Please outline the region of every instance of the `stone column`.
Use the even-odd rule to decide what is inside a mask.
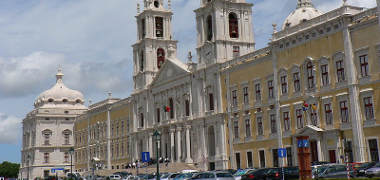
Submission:
[[[321,139],[318,139],[317,142],[318,156],[318,161],[324,161],[324,159],[322,151],[323,151],[321,143]]]
[[[149,133],[148,135],[149,143],[148,141],[148,146],[149,150],[148,150],[150,153],[151,157],[155,157],[156,155],[153,151],[153,133]]]
[[[108,108],[107,115],[107,169],[110,170],[111,170],[111,118],[110,114],[111,108]]]
[[[226,137],[225,134],[226,134],[225,129],[224,121],[222,120],[218,126],[219,126],[219,138],[216,138],[220,140],[219,145],[220,150],[219,152],[220,158],[223,162],[223,167],[221,168],[226,169],[228,167],[227,162],[226,148],[228,147],[226,147],[225,138]]]
[[[345,61],[345,66],[346,70],[349,93],[349,106],[350,118],[352,125],[353,140],[354,162],[365,162],[365,146],[363,130],[362,123],[361,110],[359,106],[360,105],[359,96],[359,90],[357,81],[357,70],[354,61],[354,56],[352,44],[350,31],[348,27],[350,23],[350,19],[345,19],[345,26],[343,30],[344,43]]]
[[[193,163],[193,161],[191,157],[191,153],[190,138],[190,130],[191,126],[189,125],[188,125],[184,128],[186,128],[186,163]]]
[[[174,135],[175,129],[170,129],[170,156],[171,156],[170,158],[171,162],[174,162],[174,158],[175,160],[174,155]]]
[[[181,132],[182,128],[181,127],[177,127],[177,152],[176,150],[177,154],[177,162],[180,162],[181,160],[181,151],[182,153],[181,148]]]
[[[377,12],[379,20],[379,27],[380,25],[380,0],[377,0]]]

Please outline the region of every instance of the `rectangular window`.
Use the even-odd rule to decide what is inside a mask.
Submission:
[[[160,123],[161,116],[160,113],[160,108],[156,108],[156,122],[159,123]]]
[[[360,65],[361,75],[363,77],[365,77],[369,75],[369,68],[368,59],[368,55],[361,55],[363,56],[359,56],[360,61]]]
[[[247,168],[253,168],[253,163],[252,152],[247,152]]]
[[[244,87],[243,90],[243,96],[244,104],[249,104],[248,88],[249,87]]]
[[[364,101],[365,114],[366,120],[370,120],[374,119],[374,112],[373,108],[372,97],[366,97],[362,100]]]
[[[263,135],[263,126],[262,117],[257,117],[256,121],[257,119],[257,131],[259,132],[257,132],[259,136],[262,135]]]
[[[279,160],[278,153],[278,149],[272,149],[273,164],[273,167],[279,167]]]
[[[282,76],[281,79],[281,86],[282,94],[286,94],[288,90],[287,89],[287,79],[286,81],[287,76]]]
[[[353,161],[353,152],[352,145],[352,141],[346,141],[345,146],[345,153],[348,157],[347,162],[352,163]]]
[[[66,133],[64,135],[64,143],[65,145],[69,145],[70,143],[70,134]]]
[[[300,79],[299,72],[297,72],[293,74],[294,88],[294,92],[299,92],[300,90]]]
[[[173,119],[174,117],[174,103],[172,98],[169,98],[169,105],[170,111],[169,109],[170,113],[170,119]]]
[[[233,57],[235,58],[240,56],[240,47],[238,46],[233,46]]]
[[[50,134],[44,134],[44,145],[50,145]]]
[[[44,163],[49,163],[49,153],[44,153]]]
[[[144,126],[144,114],[142,113],[140,113],[140,127],[143,128]],[[112,134],[113,134],[113,126],[112,128]],[[112,135],[112,136],[113,136],[113,135]]]
[[[251,130],[250,119],[246,119],[245,122],[246,137],[251,137]]]
[[[238,121],[234,121],[234,138],[237,139],[239,138],[239,126]]]
[[[260,84],[256,84],[255,87],[256,101],[261,101],[261,89]]]
[[[304,127],[304,123],[303,118],[302,109],[297,109],[296,111],[297,125],[297,126],[299,129]]]
[[[322,84],[325,86],[329,84],[328,68],[328,65],[322,65],[321,68],[322,80]]]
[[[333,116],[332,111],[331,104],[329,103],[324,105],[325,111],[325,115],[326,125],[332,125]]]
[[[317,126],[318,126],[318,124],[317,111],[312,108],[310,110],[310,117],[312,125]]]
[[[210,93],[209,96],[209,109],[210,111],[214,111],[214,98],[212,93]]]
[[[155,17],[156,29],[156,37],[163,37],[163,31],[164,33],[163,28],[163,18],[161,17]]]
[[[369,147],[371,159],[372,162],[377,162],[379,161],[379,157],[378,146],[377,139],[372,139],[368,140]]]
[[[270,116],[271,130],[272,134],[273,134],[277,133],[276,118],[274,114],[271,114]]]
[[[273,80],[269,80],[268,83],[268,98],[274,98],[274,93],[273,84]]]
[[[289,112],[283,112],[284,127],[285,132],[286,131],[289,131],[290,129],[290,125]]]
[[[65,163],[69,162],[69,154],[70,153],[66,152],[64,154],[64,161]]]
[[[307,65],[307,75],[308,89],[311,89],[315,87],[314,79],[313,68],[314,67],[312,63],[310,61]]]
[[[347,101],[341,101],[340,103],[340,107],[341,119],[342,123],[348,123],[348,115],[349,117],[348,112]]]
[[[235,107],[236,107],[238,103],[237,100],[237,90],[233,90],[232,93],[232,106]]]
[[[337,78],[338,82],[342,82],[345,81],[345,77],[344,66],[343,60],[340,60],[336,62],[337,76]]]
[[[187,117],[190,116],[190,104],[189,100],[185,100],[185,114]]]
[[[287,163],[288,167],[292,167],[293,165],[292,150],[292,148],[291,147],[287,147],[286,149],[287,157]]]
[[[265,151],[264,150],[260,150],[259,152],[260,162],[260,168],[265,168],[266,167],[265,158]]]
[[[241,164],[240,159],[240,153],[235,153],[236,163],[236,168],[239,169],[241,168],[241,165],[240,162]]]

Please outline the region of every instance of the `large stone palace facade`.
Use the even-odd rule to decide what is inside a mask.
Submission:
[[[137,41],[133,46],[133,71],[134,89],[130,97],[123,99],[114,98],[110,95],[103,101],[90,105],[86,111],[77,116],[72,128],[75,145],[75,169],[78,173],[94,170],[116,170],[125,169],[126,165],[141,158],[141,152],[150,152],[154,159],[156,152],[156,142],[152,134],[157,129],[161,134],[158,151],[159,157],[168,158],[171,162],[192,164],[201,169],[221,169],[255,167],[291,166],[298,165],[296,136],[309,136],[312,161],[327,161],[334,162],[379,160],[379,151],[380,111],[377,110],[380,105],[380,42],[379,8],[366,9],[349,5],[344,1],[340,7],[329,12],[323,13],[315,8],[311,0],[299,0],[295,10],[286,19],[280,30],[273,24],[273,34],[267,48],[256,50],[252,22],[252,5],[244,0],[201,0],[199,8],[195,10],[197,35],[197,62],[194,61],[190,52],[186,63],[176,58],[177,42],[172,35],[172,21],[171,0],[166,6],[162,0],[144,0],[143,9],[138,5],[138,13],[136,17],[138,33]],[[277,148],[287,148],[287,158],[280,160],[277,155]]]

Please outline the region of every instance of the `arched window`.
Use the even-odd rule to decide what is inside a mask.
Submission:
[[[229,27],[230,37],[233,38],[238,38],[239,36],[239,31],[238,22],[237,15],[234,13],[230,13],[229,16]]]
[[[213,16],[209,15],[206,20],[206,28],[207,26],[206,30],[207,28],[206,34],[208,42],[209,41],[211,41],[213,37],[213,30],[212,17]]]
[[[164,28],[163,27],[163,18],[161,17],[155,17],[156,29],[156,37],[163,37]]]
[[[145,19],[143,19],[141,20],[142,34],[142,38],[145,38],[146,32],[146,26]]]
[[[164,49],[160,48],[158,49],[157,50],[157,65],[158,69],[160,69],[165,60],[165,53]]]
[[[139,69],[141,72],[144,71],[144,53],[142,50],[140,53],[140,58]]]

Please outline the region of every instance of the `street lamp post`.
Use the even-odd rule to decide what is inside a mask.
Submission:
[[[70,177],[73,177],[73,173],[72,170],[73,166],[72,157],[74,152],[74,148],[72,146],[69,150],[69,151],[71,157],[71,161],[70,168],[71,173]]]
[[[154,134],[152,135],[155,137],[156,143],[156,161],[157,169],[156,176],[156,180],[160,180],[159,173],[159,157],[158,146],[160,141],[160,137],[161,135],[158,130],[155,130]]]
[[[31,157],[29,153],[28,152],[27,159],[27,179],[29,180],[30,172],[30,161]]]

